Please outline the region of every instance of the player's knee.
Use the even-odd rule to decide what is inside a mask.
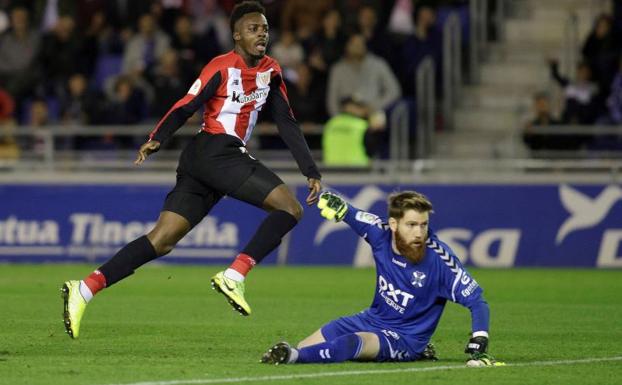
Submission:
[[[295,201],[288,205],[287,208],[284,210],[290,214],[298,221],[302,218],[303,214],[304,211],[302,205],[297,201]]]
[[[158,256],[163,256],[171,252],[173,249],[175,245],[171,243],[161,243],[154,247]]]
[[[153,246],[157,256],[162,256],[167,254],[171,252],[177,243],[171,237],[156,231],[151,231],[147,236],[149,240]]]

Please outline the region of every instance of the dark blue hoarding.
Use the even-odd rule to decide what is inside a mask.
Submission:
[[[343,185],[333,187],[354,205],[382,216],[386,213],[386,196],[392,191],[414,189],[427,195],[436,207],[430,225],[468,265],[483,267],[545,266],[601,267],[622,267],[622,188],[617,185],[428,185],[406,186],[380,185]],[[156,220],[169,186],[134,185],[32,185],[1,185],[0,197],[0,261],[28,262],[37,261],[89,261],[106,259],[126,243],[150,230]],[[348,264],[363,266],[372,265],[370,251],[364,240],[360,239],[344,224],[324,221],[315,208],[307,208],[303,219],[265,263],[280,261],[295,264]],[[223,199],[213,210],[180,244],[163,262],[228,262],[245,244],[265,215],[261,210],[232,199]],[[296,192],[302,203],[308,189],[301,187]]]

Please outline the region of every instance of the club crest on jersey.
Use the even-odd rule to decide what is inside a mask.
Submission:
[[[257,75],[257,85],[261,87],[265,87],[269,85],[271,80],[271,75],[270,77],[271,69],[270,71],[262,72],[258,72]]]
[[[413,271],[413,279],[411,283],[413,284],[413,286],[419,287],[423,287],[424,281],[426,277],[426,273],[425,275],[424,273],[419,271],[415,271],[414,273]]]

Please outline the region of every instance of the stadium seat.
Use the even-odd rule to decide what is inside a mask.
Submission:
[[[98,58],[93,79],[94,85],[96,88],[101,90],[104,84],[105,80],[112,76],[118,75],[121,71],[123,58],[121,55],[103,55]]]

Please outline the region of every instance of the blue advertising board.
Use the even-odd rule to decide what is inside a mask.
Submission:
[[[430,227],[446,242],[467,265],[482,267],[622,267],[622,188],[617,185],[428,185],[406,186],[382,185],[343,185],[333,187],[356,207],[384,216],[387,208],[386,198],[392,191],[414,189],[428,195],[435,207]],[[56,261],[100,261],[108,258],[120,247],[151,229],[170,186],[124,185],[6,185],[0,187],[0,261],[21,262]],[[223,199],[201,223],[162,262],[226,263],[230,261],[250,238],[265,215],[261,210],[233,199]],[[344,224],[324,221],[315,208],[307,208],[303,219],[265,263],[286,262],[292,264],[348,264],[358,266],[369,266],[373,264],[369,247]],[[306,197],[307,188],[300,187],[296,192],[302,203]]]

